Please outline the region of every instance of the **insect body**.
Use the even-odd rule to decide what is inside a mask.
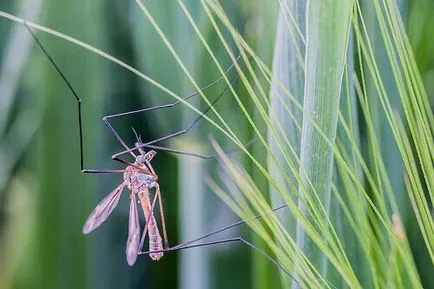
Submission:
[[[124,182],[121,184],[100,202],[88,218],[83,228],[83,233],[87,234],[91,232],[101,225],[108,217],[117,205],[121,194],[125,186],[130,190],[130,209],[129,218],[128,237],[126,249],[126,257],[129,265],[133,265],[137,258],[138,253],[141,251],[145,237],[147,232],[149,232],[149,251],[154,252],[149,254],[152,260],[159,260],[163,255],[163,247],[162,240],[153,211],[157,198],[159,199],[161,217],[162,219],[165,242],[168,247],[167,236],[164,223],[160,190],[157,182],[158,178],[153,169],[150,162],[157,152],[151,150],[147,152],[140,148],[140,155],[137,156],[135,162],[129,165],[124,171]],[[142,238],[140,238],[140,225],[137,208],[138,199],[140,203],[146,220]],[[151,205],[150,196],[150,189],[155,189],[155,196]],[[135,146],[140,146],[142,142],[137,142]]]
[[[150,163],[151,159],[155,156],[156,152],[152,150],[146,153],[141,148],[140,150],[141,154],[136,159],[134,166],[128,166],[124,175],[124,180],[128,188],[131,192],[131,202],[133,202],[134,196],[137,195],[144,213],[146,224],[144,230],[144,235],[149,231],[149,251],[158,251],[160,252],[150,254],[151,260],[159,260],[163,255],[162,239],[153,213],[154,203],[151,206],[149,189],[154,188],[158,191],[157,197],[159,193],[159,186],[157,182],[157,177]],[[135,245],[135,232],[130,232],[127,244],[127,260],[129,257],[129,246],[131,237],[131,255],[135,258],[143,245],[143,241],[140,242],[140,246],[136,248]],[[146,170],[149,168],[152,172],[148,173],[142,171],[137,171],[137,166]],[[132,218],[130,208],[130,226],[132,221],[135,222]],[[140,146],[140,141],[135,146]],[[137,210],[135,207],[133,210]]]

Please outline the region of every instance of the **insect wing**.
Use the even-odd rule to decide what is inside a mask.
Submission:
[[[137,205],[136,198],[136,194],[133,192],[131,195],[130,209],[129,220],[129,227],[128,238],[126,248],[126,255],[127,261],[130,266],[134,265],[135,261],[136,261],[140,243],[140,225],[138,215]]]
[[[101,225],[108,217],[117,205],[120,199],[121,194],[123,189],[125,185],[125,181],[116,188],[100,202],[89,216],[84,225],[82,232],[85,234],[87,234],[91,232]]]

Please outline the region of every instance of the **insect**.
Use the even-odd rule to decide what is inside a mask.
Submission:
[[[120,199],[121,194],[126,186],[130,192],[130,206],[128,238],[126,249],[126,255],[127,261],[130,266],[134,265],[138,254],[142,248],[147,231],[149,235],[149,246],[150,256],[152,260],[159,260],[163,255],[162,239],[153,212],[156,200],[158,199],[160,208],[164,240],[167,249],[168,245],[167,235],[165,226],[163,209],[160,190],[158,183],[158,178],[150,162],[157,152],[151,150],[146,152],[139,146],[143,144],[140,139],[136,134],[138,141],[136,145],[140,153],[136,158],[134,163],[128,166],[123,174],[124,181],[100,202],[88,218],[83,228],[83,233],[88,234],[100,226],[108,217],[117,205]],[[146,222],[142,239],[140,241],[140,227],[136,199],[138,199],[142,208]],[[150,189],[155,188],[155,196],[151,206],[150,197]]]
[[[123,182],[98,204],[85,223],[83,233],[87,234],[94,230],[104,222],[119,202],[122,190],[126,187],[130,190],[130,206],[128,236],[126,250],[126,257],[129,265],[134,265],[138,255],[150,255],[151,259],[158,260],[162,257],[164,253],[198,247],[219,245],[227,243],[242,243],[262,255],[296,282],[299,283],[286,269],[268,254],[241,236],[199,243],[205,239],[244,224],[249,221],[257,220],[261,216],[253,216],[247,219],[223,227],[207,234],[171,247],[169,245],[166,232],[161,194],[158,184],[158,176],[150,164],[156,153],[153,149],[177,153],[181,153],[204,159],[212,157],[188,152],[183,152],[169,148],[155,145],[164,140],[168,140],[187,133],[211,108],[226,92],[229,86],[225,87],[221,92],[201,114],[183,129],[155,140],[143,143],[136,134],[137,141],[134,148],[130,148],[109,122],[110,119],[140,113],[168,108],[178,105],[181,101],[128,112],[110,115],[103,117],[104,124],[126,150],[122,153],[112,156],[113,160],[123,163],[128,167],[122,170],[101,170],[84,168],[83,147],[83,135],[81,111],[82,102],[65,76],[26,22],[22,21],[37,44],[74,95],[77,102],[80,137],[80,165],[82,173],[98,174],[103,173],[123,173]],[[161,238],[153,212],[158,199],[162,223],[163,238]],[[139,199],[145,218],[145,223],[141,237],[137,205]],[[135,159],[132,163],[117,157],[123,153],[128,153]],[[150,240],[149,250],[142,252],[142,247],[147,233]],[[201,89],[205,90],[224,79],[222,77]],[[287,207],[286,204],[273,209],[274,212]],[[150,188],[156,190],[151,202]],[[233,64],[225,72],[226,76],[234,68]],[[184,98],[186,101],[199,93],[195,93]],[[230,81],[234,81],[237,76],[233,76]],[[145,152],[144,148],[151,149]],[[135,150],[141,154],[136,155]]]
[[[126,250],[126,258],[129,265],[134,265],[138,254],[149,254],[152,260],[159,260],[163,255],[163,251],[173,251],[175,247],[170,248],[166,232],[161,194],[158,183],[158,177],[150,162],[157,153],[153,150],[145,152],[144,148],[152,149],[185,154],[204,159],[213,157],[187,152],[183,152],[153,144],[185,134],[210,110],[211,106],[206,109],[184,129],[144,144],[134,130],[137,140],[134,148],[130,148],[113,127],[110,122],[111,119],[139,113],[168,108],[178,105],[180,101],[168,104],[151,107],[128,112],[104,116],[103,121],[109,130],[126,150],[111,157],[115,160],[128,166],[122,170],[84,169],[83,132],[81,110],[81,100],[66,77],[29,26],[25,25],[32,37],[71,91],[77,101],[80,138],[80,167],[82,173],[90,174],[113,173],[123,173],[123,182],[104,198],[91,213],[86,221],[82,230],[84,234],[88,234],[99,227],[107,219],[119,202],[122,192],[126,187],[130,192],[130,206],[128,236]],[[153,212],[158,199],[164,242],[164,249],[160,233]],[[139,200],[146,221],[141,238],[137,206]],[[215,105],[229,89],[227,85],[212,102],[211,105]],[[121,159],[117,156],[128,152],[134,159],[133,163]],[[149,251],[141,252],[147,233],[149,238]],[[221,77],[201,89],[203,91],[211,87],[225,78]],[[152,202],[150,200],[150,189],[156,189]],[[234,68],[233,64],[225,71],[226,75]],[[184,98],[186,101],[199,93],[195,93]],[[237,77],[233,76],[231,82]],[[135,155],[137,150],[139,154]]]

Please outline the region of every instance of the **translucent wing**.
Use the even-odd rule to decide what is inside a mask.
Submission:
[[[84,225],[82,232],[85,234],[87,234],[91,232],[101,225],[108,217],[117,205],[119,201],[122,191],[125,186],[125,182],[123,182],[108,195],[100,202],[89,216]]]
[[[135,261],[136,261],[140,243],[140,225],[138,215],[137,207],[136,194],[133,192],[131,195],[130,209],[129,220],[129,230],[127,243],[126,248],[126,255],[127,261],[130,266],[134,265]]]

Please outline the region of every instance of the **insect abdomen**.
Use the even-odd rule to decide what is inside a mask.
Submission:
[[[148,219],[148,224],[146,225],[148,229],[149,241],[149,251],[159,251],[163,250],[162,239],[157,226],[156,220],[151,210],[151,206],[149,196],[149,191],[148,190],[144,191],[140,191],[138,195],[139,195],[140,200],[144,213],[146,219]],[[156,253],[150,253],[149,255],[151,259],[157,261],[163,256],[163,252],[158,252]]]
[[[163,250],[162,241],[162,239],[157,226],[156,223],[154,216],[152,215],[150,219],[150,223],[148,228],[149,238],[149,251],[159,251]],[[158,260],[163,256],[163,252],[158,252],[156,253],[150,253],[150,256],[152,260]]]

